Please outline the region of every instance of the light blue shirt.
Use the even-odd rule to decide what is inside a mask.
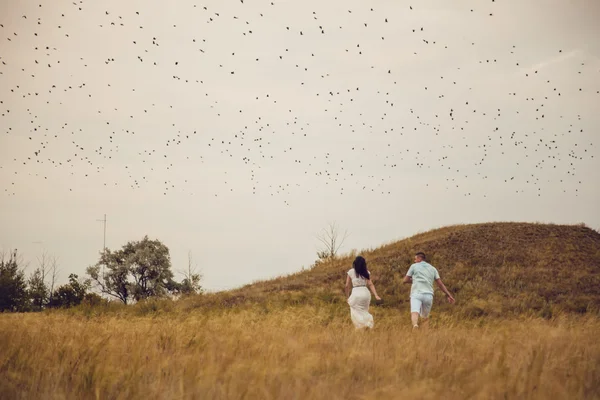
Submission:
[[[434,294],[433,284],[435,280],[440,278],[439,274],[436,268],[424,261],[411,265],[406,275],[412,277],[411,296],[417,294]]]

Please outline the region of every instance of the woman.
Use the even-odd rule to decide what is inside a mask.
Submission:
[[[353,268],[347,272],[347,276],[345,289],[348,304],[350,305],[351,319],[357,329],[366,328],[373,328],[374,323],[372,315],[368,312],[371,299],[371,291],[377,300],[381,300],[377,293],[375,288],[370,278],[370,274],[367,268],[367,263],[363,257],[357,256],[353,263]],[[351,286],[352,288],[351,296],[349,295]]]

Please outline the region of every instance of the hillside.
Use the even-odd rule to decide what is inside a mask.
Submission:
[[[457,313],[467,316],[530,314],[548,317],[558,311],[578,313],[597,313],[600,308],[600,233],[580,225],[557,225],[522,223],[487,223],[453,226],[437,229],[360,253],[366,258],[379,294],[385,299],[384,307],[406,309],[410,287],[400,283],[416,251],[424,251],[432,264],[438,268],[442,278],[457,300],[456,306],[450,306],[438,295],[435,301],[435,312]],[[180,305],[187,309],[219,305],[227,307],[245,304],[259,304],[263,305],[337,303],[344,304],[343,288],[346,272],[351,266],[355,254],[347,254],[334,261],[317,263],[313,268],[292,275],[255,283],[232,291],[200,296],[183,300]]]
[[[376,328],[367,333],[354,330],[343,295],[344,276],[354,256],[349,255],[329,263],[319,263],[309,270],[225,292],[190,296],[177,301],[152,299],[131,305],[109,302],[38,313],[0,313],[0,356],[0,393],[10,399],[148,399],[167,398],[190,399],[256,398],[265,399],[387,399],[406,398],[429,399],[501,398],[532,399],[600,399],[600,343],[597,338],[600,327],[600,234],[585,227],[510,223],[446,227],[428,232],[362,253],[367,259],[379,291],[386,301],[383,308],[372,307]],[[456,307],[448,305],[438,295],[429,329],[413,330],[408,321],[408,286],[399,283],[417,250],[426,251],[457,299]]]

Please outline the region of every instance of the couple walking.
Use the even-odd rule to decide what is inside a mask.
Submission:
[[[449,302],[454,303],[454,299],[443,283],[436,268],[426,262],[426,256],[422,251],[415,254],[415,263],[411,265],[403,280],[403,283],[412,285],[410,298],[411,320],[414,329],[419,328],[419,316],[423,320],[423,326],[427,324],[433,301],[433,283],[435,282],[446,295]],[[352,321],[356,328],[373,328],[374,324],[373,317],[369,312],[372,291],[377,301],[381,300],[371,279],[370,273],[367,268],[366,260],[359,255],[353,262],[353,268],[348,271],[345,287],[347,300],[350,307]]]

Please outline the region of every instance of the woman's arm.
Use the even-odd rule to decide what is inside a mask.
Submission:
[[[371,280],[368,280],[367,282],[367,286],[368,286],[370,290],[377,300],[381,300],[381,299],[378,295],[376,291],[375,287]]]
[[[350,276],[347,276],[345,287],[345,290],[346,298],[349,298],[350,292],[351,287],[352,283]]]

